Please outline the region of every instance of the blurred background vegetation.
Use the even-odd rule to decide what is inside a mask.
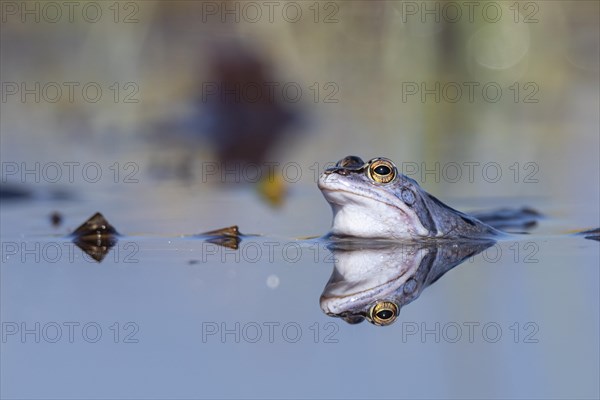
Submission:
[[[163,177],[185,180],[195,191],[216,190],[202,178],[203,161],[238,160],[245,162],[296,162],[302,166],[302,178],[287,191],[293,195],[304,187],[317,200],[314,169],[352,153],[367,158],[384,155],[396,161],[430,169],[455,163],[461,164],[463,177],[458,180],[413,175],[426,189],[438,195],[465,199],[512,197],[519,206],[533,197],[553,198],[546,210],[567,214],[573,205],[583,204],[586,211],[578,218],[598,220],[599,180],[599,1],[492,1],[488,2],[326,1],[273,2],[272,8],[264,2],[202,1],[77,2],[71,21],[64,5],[60,19],[44,2],[2,2],[1,69],[3,88],[0,152],[3,161],[134,160],[147,182]],[[207,101],[207,84],[246,84],[253,82],[276,82],[276,100],[258,106],[255,101],[223,106],[218,95]],[[79,82],[72,102],[64,92],[57,101],[33,101],[32,95],[7,94],[6,82],[19,84]],[[483,178],[480,166],[475,169],[474,183],[467,180],[465,163],[499,163],[503,178],[494,184]],[[88,82],[98,82],[104,93],[98,102],[85,101],[80,89]],[[288,82],[303,90],[298,102],[292,101],[279,90]],[[166,189],[165,198],[181,194]],[[523,182],[532,171],[535,182]]]

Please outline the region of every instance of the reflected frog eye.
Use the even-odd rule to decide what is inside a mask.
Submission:
[[[398,307],[395,303],[387,301],[383,301],[377,303],[371,307],[368,314],[369,318],[369,321],[376,325],[382,326],[390,324],[394,322],[397,317],[398,313]]]
[[[396,169],[393,163],[386,159],[377,159],[370,164],[368,171],[370,178],[374,181],[378,183],[388,183],[392,181],[396,176]]]

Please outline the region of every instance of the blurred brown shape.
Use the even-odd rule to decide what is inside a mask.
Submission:
[[[274,148],[284,140],[286,129],[295,122],[296,112],[285,105],[286,100],[282,94],[281,84],[271,71],[271,65],[264,57],[247,46],[237,43],[216,46],[213,50],[210,63],[208,80],[202,84],[202,103],[207,109],[207,117],[209,121],[206,131],[221,167],[227,170],[243,169],[247,164],[255,164],[261,167],[273,154]]]
[[[62,224],[63,220],[63,217],[61,213],[57,211],[55,211],[51,213],[49,217],[52,225],[54,227],[58,227]]]

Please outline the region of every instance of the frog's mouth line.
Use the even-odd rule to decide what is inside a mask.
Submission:
[[[368,288],[360,291],[354,292],[344,295],[340,295],[322,296],[323,300],[338,299],[344,299],[350,297],[359,296],[365,292],[369,292],[369,298],[374,297],[374,295],[379,295],[383,290],[382,286],[386,286],[401,279],[402,277],[408,273],[408,270],[402,273],[402,274],[395,277],[394,278],[382,283],[375,287]],[[378,290],[375,294],[373,292],[376,287]],[[362,296],[355,300],[362,300],[363,298]]]
[[[396,205],[386,201],[382,201],[374,198],[363,195],[357,192],[340,189],[333,189],[323,187],[319,188],[324,192],[336,192],[343,193],[364,198],[371,201],[385,204],[398,210],[407,218],[410,218],[408,214],[401,208]],[[337,202],[333,201],[325,196],[328,202],[335,204],[342,207],[347,204],[341,204]]]

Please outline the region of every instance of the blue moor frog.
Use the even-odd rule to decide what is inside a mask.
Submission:
[[[484,214],[479,218],[465,214],[448,206],[422,189],[416,181],[400,173],[392,161],[386,158],[379,157],[366,162],[355,156],[346,156],[333,167],[326,169],[319,178],[318,185],[333,211],[332,237],[348,237],[378,239],[477,239],[491,239],[504,234],[496,228],[503,227],[505,222],[510,219],[512,227],[519,218],[518,225],[525,226],[534,223],[539,214],[530,209],[514,210],[502,210],[494,213]]]

